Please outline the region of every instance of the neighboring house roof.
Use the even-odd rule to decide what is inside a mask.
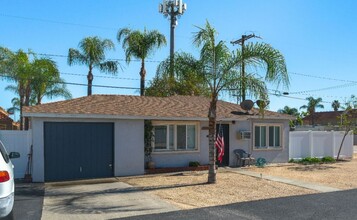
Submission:
[[[7,111],[0,107],[0,130],[15,130],[19,129],[19,124],[15,122],[9,117],[9,113]]]
[[[315,124],[318,125],[329,125],[327,124],[335,125],[340,124],[340,119],[339,117],[345,112],[343,111],[331,111],[327,112],[315,112],[313,116],[311,115],[309,115],[303,118],[302,121],[303,119],[304,124],[311,124],[312,117],[314,117]],[[354,112],[353,114],[353,118],[357,118],[357,113]]]
[[[110,118],[133,119],[147,119],[180,120],[208,120],[208,112],[210,99],[205,97],[193,96],[181,96],[161,97],[139,96],[115,95],[92,95],[69,100],[56,102],[23,108],[23,115],[29,117],[65,117],[88,118]],[[250,110],[248,115],[239,105],[223,101],[218,101],[217,106],[217,119],[222,120],[244,120],[250,118],[261,118],[258,108]],[[292,119],[291,116],[270,111],[265,111],[264,118],[287,119]]]

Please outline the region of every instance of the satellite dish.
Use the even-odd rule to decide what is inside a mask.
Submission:
[[[251,100],[246,100],[241,103],[240,104],[241,108],[244,110],[248,111],[252,109],[254,104],[255,103]]]
[[[258,106],[259,107],[265,108],[265,107],[269,105],[270,101],[268,99],[267,101],[261,100],[257,100],[256,103]]]

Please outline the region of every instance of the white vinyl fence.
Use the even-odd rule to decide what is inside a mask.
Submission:
[[[339,148],[343,137],[344,132],[340,131],[294,131],[289,133],[289,158],[295,159],[309,157],[319,157],[330,156],[336,158],[338,153]],[[341,158],[353,158],[353,136],[352,132],[346,136],[340,155]]]
[[[0,130],[0,139],[3,143],[8,153],[13,152],[19,152],[20,154],[20,158],[12,159],[12,163],[14,164],[14,174],[15,178],[24,178],[25,173],[26,171],[28,159],[28,155],[30,151],[30,147],[32,142],[31,137],[31,130],[27,131],[5,130]]]

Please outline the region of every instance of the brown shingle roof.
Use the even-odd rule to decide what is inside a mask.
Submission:
[[[168,119],[172,118],[195,119],[199,118],[206,119],[208,114],[209,104],[210,100],[208,98],[196,96],[182,96],[160,97],[138,96],[114,95],[92,95],[69,100],[56,102],[29,107],[24,107],[24,116],[43,117],[44,113],[46,116],[54,114],[69,115],[82,115],[84,114],[94,116],[112,116],[115,118],[145,118],[149,119],[158,118]],[[217,110],[217,115],[219,119],[246,119],[250,117],[258,117],[258,109],[252,109],[248,114],[238,105],[223,101],[218,101]],[[290,119],[290,116],[270,111],[265,111],[265,117],[273,118]]]

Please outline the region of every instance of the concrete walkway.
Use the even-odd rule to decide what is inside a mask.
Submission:
[[[42,213],[42,219],[45,220],[49,219],[54,220],[73,219],[77,220],[84,219],[112,219],[131,216],[166,212],[179,210],[176,207],[150,194],[146,193],[127,184],[118,181],[117,179],[113,178],[111,182],[107,179],[103,182],[88,182],[68,183],[46,184],[45,189],[45,195]]]
[[[248,171],[240,168],[233,168],[229,169],[228,167],[227,171],[229,171],[241,174],[250,176],[269,180],[283,183],[296,186],[313,190],[320,192],[330,192],[341,191],[341,189],[326,186],[314,183],[290,179],[286,178],[260,174],[260,173]]]

